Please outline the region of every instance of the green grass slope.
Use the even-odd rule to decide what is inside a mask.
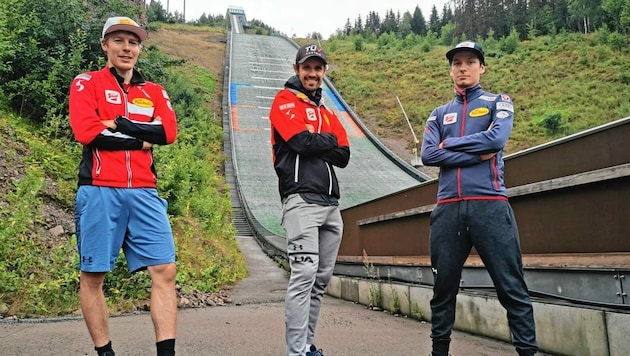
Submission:
[[[630,112],[630,63],[627,59],[630,51],[628,47],[609,44],[604,33],[588,34],[562,34],[552,37],[541,37],[518,43],[516,47],[505,50],[499,41],[482,42],[486,52],[487,71],[480,80],[484,88],[489,92],[509,94],[514,101],[516,110],[515,126],[506,151],[511,153],[628,116]],[[384,44],[380,42],[358,44],[355,38],[329,40],[321,43],[328,51],[330,66],[328,75],[344,98],[379,137],[396,137],[408,141],[407,145],[410,149],[414,143],[396,96],[400,99],[417,135],[421,139],[425,121],[433,108],[453,98],[453,87],[445,54],[449,47],[440,45],[407,44],[403,39]],[[630,41],[625,37],[624,44]]]

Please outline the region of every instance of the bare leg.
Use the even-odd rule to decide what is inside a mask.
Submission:
[[[175,287],[176,275],[176,267],[174,263],[171,263],[148,267],[148,271],[152,280],[150,308],[152,320],[154,325],[157,342],[169,339],[175,339],[176,335],[176,325],[177,299]]]
[[[81,271],[80,276],[80,282],[79,299],[83,316],[94,345],[98,347],[104,346],[110,341],[109,337],[108,320],[108,311],[105,298],[103,291],[103,284],[106,273],[99,273],[85,272]]]

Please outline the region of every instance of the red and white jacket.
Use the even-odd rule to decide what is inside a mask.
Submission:
[[[106,68],[96,71],[83,73],[75,77],[70,87],[69,106],[70,125],[76,140],[83,145],[83,152],[79,170],[79,185],[90,185],[121,188],[155,188],[157,179],[151,150],[142,150],[144,141],[161,145],[174,143],[177,133],[176,117],[166,90],[160,85],[147,81],[135,70],[129,85],[124,85],[122,79],[113,68]],[[110,129],[101,122],[108,120],[116,120],[117,130]]]

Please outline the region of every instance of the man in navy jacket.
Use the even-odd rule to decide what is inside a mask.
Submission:
[[[430,238],[430,251],[432,268],[434,275],[433,297],[430,303],[432,312],[432,324],[433,356],[448,356],[451,332],[455,319],[456,302],[463,266],[474,245],[494,283],[499,301],[506,310],[513,343],[519,355],[534,355],[538,349],[536,340],[533,310],[524,278],[519,238],[515,218],[507,197],[503,173],[503,149],[512,131],[514,110],[512,100],[508,95],[486,93],[479,84],[481,75],[485,72],[485,61],[483,49],[477,42],[465,41],[448,51],[446,56],[450,64],[450,74],[455,85],[455,96],[453,100],[433,110],[426,123],[421,158],[425,165],[440,167],[437,205],[431,215]]]

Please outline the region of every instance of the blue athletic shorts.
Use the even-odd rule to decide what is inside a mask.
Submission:
[[[173,236],[167,213],[167,202],[158,196],[156,188],[115,188],[83,185],[79,187],[76,197],[75,216],[77,243],[80,260],[80,270],[87,272],[107,272],[113,270],[122,247],[130,271],[136,271],[151,266],[175,262],[175,249]]]

